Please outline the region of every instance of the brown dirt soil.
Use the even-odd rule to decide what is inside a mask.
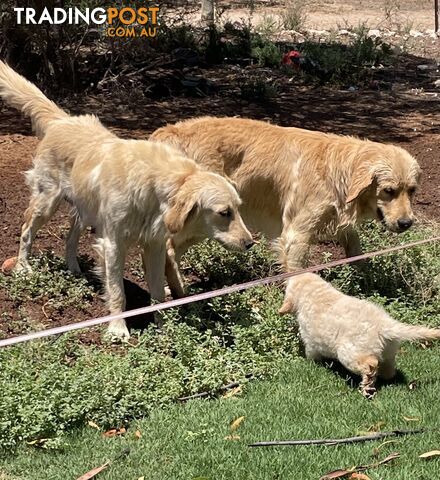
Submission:
[[[98,95],[80,95],[60,100],[61,104],[73,113],[96,113],[103,122],[122,137],[145,138],[153,131],[166,123],[201,115],[240,116],[266,120],[278,124],[366,137],[376,141],[392,142],[406,148],[417,157],[423,169],[422,185],[416,200],[415,209],[418,214],[438,222],[440,210],[440,96],[414,94],[425,88],[432,81],[416,70],[419,63],[431,63],[432,59],[407,55],[389,72],[384,72],[384,81],[393,86],[389,89],[348,91],[307,86],[293,77],[293,81],[279,71],[271,71],[263,68],[226,66],[195,70],[189,72],[209,79],[216,87],[217,94],[196,98],[174,97],[159,101],[146,98],[139,92],[126,90],[124,96],[111,92]],[[29,121],[21,119],[20,114],[0,104],[0,262],[17,254],[22,217],[28,203],[29,193],[25,185],[23,172],[30,168],[37,141],[32,135]],[[8,297],[6,292],[0,289],[0,314],[7,313],[9,320],[0,319],[0,329],[4,335],[16,335],[25,329],[46,328],[106,314],[106,309],[97,292],[96,298],[82,309],[69,308],[63,311],[46,311],[43,302],[25,302],[19,310]],[[237,69],[240,75],[271,75],[278,83],[278,95],[271,102],[263,104],[242,100],[237,90]],[[68,228],[68,209],[64,206],[39,233],[34,245],[34,252],[49,250],[63,256],[65,235]],[[149,299],[139,274],[138,255],[134,252],[128,259],[126,271],[126,286],[130,308],[146,305]],[[93,235],[88,233],[81,239],[80,254],[93,258]],[[82,334],[83,342],[97,342],[100,337],[96,330]],[[327,245],[322,250],[331,250],[335,257],[340,256],[340,249]],[[138,319],[137,324],[141,324],[146,319]]]

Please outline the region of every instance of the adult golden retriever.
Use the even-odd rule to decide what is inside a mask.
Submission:
[[[359,238],[353,226],[364,219],[380,219],[389,231],[400,232],[408,229],[414,222],[412,202],[420,177],[420,168],[416,160],[406,151],[399,147],[346,136],[275,126],[265,122],[247,119],[202,117],[159,128],[151,135],[150,140],[169,144],[207,168],[234,181],[242,199],[241,213],[248,227],[264,233],[269,238],[279,238],[280,260],[285,270],[293,270],[303,265],[311,243],[323,235],[334,234],[344,247],[347,257],[361,253]],[[187,244],[176,246],[176,258],[187,248]]]
[[[84,226],[91,225],[96,227],[109,309],[112,314],[125,310],[125,297],[123,283],[123,267],[128,246],[138,243],[142,249],[145,274],[152,298],[159,301],[164,300],[164,278],[167,240],[173,234],[179,244],[190,238],[213,238],[232,248],[243,249],[252,245],[252,237],[243,222],[238,210],[241,201],[234,187],[220,175],[204,170],[193,161],[180,155],[178,151],[164,145],[146,141],[122,140],[107,130],[93,115],[70,116],[45,97],[40,90],[5,64],[0,61],[0,94],[7,103],[22,111],[31,118],[36,132],[40,139],[32,169],[25,174],[31,192],[31,200],[25,214],[16,269],[30,269],[28,259],[35,234],[52,216],[63,199],[67,200],[75,207],[77,215],[67,244],[77,242],[72,236],[78,235]],[[109,334],[124,339],[128,338],[129,333],[124,320],[116,320],[109,324]],[[73,270],[77,268],[77,257],[68,256],[67,260]]]

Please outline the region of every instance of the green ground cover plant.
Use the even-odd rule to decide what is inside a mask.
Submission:
[[[137,342],[127,346],[85,345],[76,334],[0,349],[0,443],[7,462],[0,469],[29,478],[68,478],[57,476],[64,462],[70,475],[79,473],[103,458],[109,458],[127,444],[144,445],[141,451],[124,464],[133,478],[227,478],[224,462],[229,458],[237,472],[236,478],[270,478],[271,464],[281,476],[296,460],[303,470],[292,478],[312,478],[330,467],[348,466],[364,459],[373,447],[348,447],[346,453],[336,448],[331,456],[321,455],[312,468],[309,464],[316,453],[251,453],[258,462],[250,461],[246,442],[272,437],[354,434],[377,421],[385,421],[387,429],[411,425],[401,417],[421,418],[415,423],[431,428],[436,426],[438,382],[436,367],[437,347],[404,346],[398,362],[406,380],[383,387],[373,402],[367,403],[356,391],[356,381],[301,358],[294,318],[280,317],[277,313],[283,294],[281,286],[263,287],[164,312],[166,329],[159,333],[152,324],[143,332],[134,332]],[[381,304],[401,321],[440,326],[439,272],[440,260],[438,244],[429,244],[371,260],[364,266],[347,266],[323,272],[326,278],[347,293],[368,298]],[[191,249],[183,261],[184,272],[191,283],[190,293],[265,276],[277,272],[267,242],[262,242],[245,255],[238,255],[210,242]],[[18,301],[28,295],[37,299],[52,275],[56,302],[71,302],[77,291],[91,293],[94,289],[84,279],[66,275],[60,280],[61,260],[44,256],[34,261],[44,270],[45,282],[30,281],[24,286],[21,276],[0,277],[1,286]],[[362,229],[361,238],[366,252],[431,236],[438,230],[435,226],[420,227],[399,236],[384,233],[380,226],[369,224]],[[229,401],[193,402],[186,406],[175,406],[177,398],[203,391],[217,391],[220,386],[235,381],[244,382],[241,398]],[[229,420],[241,412],[253,418],[240,441],[225,441]],[[122,438],[105,440],[87,426],[88,422],[98,425],[100,430],[124,427],[128,433]],[[422,454],[437,437],[431,433],[416,440],[400,439],[403,451],[409,451],[413,441]],[[155,452],[166,440],[170,461],[154,476]],[[402,472],[410,471],[419,460],[413,455],[410,460],[398,460]],[[137,428],[146,433],[139,442],[129,433]],[[407,476],[392,477],[385,466],[379,478],[411,478]],[[412,392],[407,385],[414,379],[423,386]],[[26,473],[31,459],[39,466]],[[117,478],[111,469],[102,478]],[[423,472],[431,472],[430,467],[420,463]],[[36,446],[52,452],[44,455]],[[45,268],[52,262],[60,268]],[[96,444],[91,452],[85,445]],[[44,275],[38,271],[30,278]],[[190,462],[194,455],[199,461]],[[264,476],[258,477],[260,467]]]

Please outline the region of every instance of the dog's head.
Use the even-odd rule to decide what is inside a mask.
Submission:
[[[245,225],[239,212],[241,201],[237,192],[232,184],[219,175],[204,171],[199,171],[188,177],[176,195],[173,203],[165,216],[165,223],[171,234],[191,238],[211,238],[218,241],[228,248],[239,250],[249,249],[254,243],[251,234]]]
[[[414,214],[412,208],[413,198],[420,181],[421,170],[417,162],[408,152],[401,148],[389,145],[383,145],[371,143],[361,150],[355,162],[354,168],[348,186],[347,203],[357,202],[357,210],[360,217],[367,218],[372,218],[383,222],[387,229],[393,232],[402,232],[410,228],[414,221]]]

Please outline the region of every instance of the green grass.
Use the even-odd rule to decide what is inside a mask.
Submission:
[[[328,438],[357,435],[379,425],[382,430],[422,428],[437,428],[440,411],[438,400],[440,378],[437,367],[439,348],[425,350],[408,346],[399,357],[399,367],[409,380],[417,379],[417,388],[411,391],[405,383],[382,387],[375,400],[368,402],[354,389],[346,385],[345,380],[330,370],[302,359],[286,363],[272,380],[248,383],[241,396],[211,401],[203,400],[191,401],[184,405],[174,405],[165,410],[154,409],[147,419],[132,422],[124,437],[104,438],[102,432],[88,426],[66,438],[67,446],[56,452],[46,452],[29,448],[21,449],[17,456],[0,460],[0,468],[30,480],[45,480],[73,478],[116,457],[127,448],[131,449],[129,455],[118,460],[98,477],[105,479],[137,479],[143,476],[147,479],[238,479],[285,479],[306,480],[317,479],[326,472],[336,469],[371,463],[393,452],[399,452],[402,456],[392,463],[367,472],[372,480],[382,480],[438,478],[439,460],[423,461],[417,457],[420,453],[439,448],[440,438],[439,431],[399,438],[389,445],[379,441],[360,445],[289,447],[250,449],[247,445],[255,441],[279,439]],[[240,416],[246,417],[234,433],[240,437],[236,440],[224,439],[231,434],[230,423]],[[372,455],[381,444],[377,458]],[[139,440],[135,435],[136,430],[142,434]],[[407,421],[404,417],[419,420]]]
[[[160,335],[151,325],[132,346],[83,345],[74,334],[0,350],[0,443],[3,449],[0,470],[28,479],[51,478],[73,478],[115,456],[129,444],[132,450],[129,455],[100,475],[104,478],[138,478],[230,478],[232,470],[235,478],[315,478],[329,470],[369,462],[373,445],[326,448],[251,450],[246,447],[247,442],[275,438],[352,435],[378,422],[384,422],[382,430],[418,426],[437,427],[439,378],[436,367],[439,350],[405,345],[398,362],[408,381],[384,387],[373,402],[367,402],[339,376],[325,368],[300,358],[294,318],[280,317],[277,313],[283,294],[279,286],[263,287],[165,312],[166,331]],[[440,269],[439,244],[432,244],[374,259],[361,269],[348,266],[322,273],[345,292],[368,298],[385,306],[396,318],[406,322],[440,325],[439,273]],[[200,278],[189,290],[196,292],[267,275],[277,272],[264,241],[244,256],[229,252],[213,243],[202,244],[187,254],[183,266],[188,278]],[[19,305],[30,301],[47,302],[53,296],[59,309],[72,304],[74,298],[93,298],[93,286],[67,274],[60,260],[43,257],[35,260],[43,269],[26,280],[22,276],[0,277],[0,284]],[[383,457],[392,449],[403,453],[395,466],[385,466],[370,475],[372,479],[429,478],[438,462],[421,462],[416,455],[439,447],[439,436],[433,433],[405,439],[382,448]],[[373,250],[435,235],[436,227],[418,228],[400,236],[385,234],[377,225],[366,225],[361,232],[364,250]],[[176,398],[202,391],[216,391],[221,385],[234,381],[246,381],[249,375],[255,377],[245,388],[241,398],[176,405]],[[99,432],[86,425],[91,420],[104,429],[126,426],[129,432],[122,438],[102,439]],[[239,431],[240,441],[227,440],[229,421],[241,415],[247,416]],[[418,379],[418,388],[408,390],[407,382]],[[137,441],[132,433],[138,428],[143,437]],[[406,422],[402,416],[421,418],[416,422]],[[414,468],[421,476],[410,476]]]

